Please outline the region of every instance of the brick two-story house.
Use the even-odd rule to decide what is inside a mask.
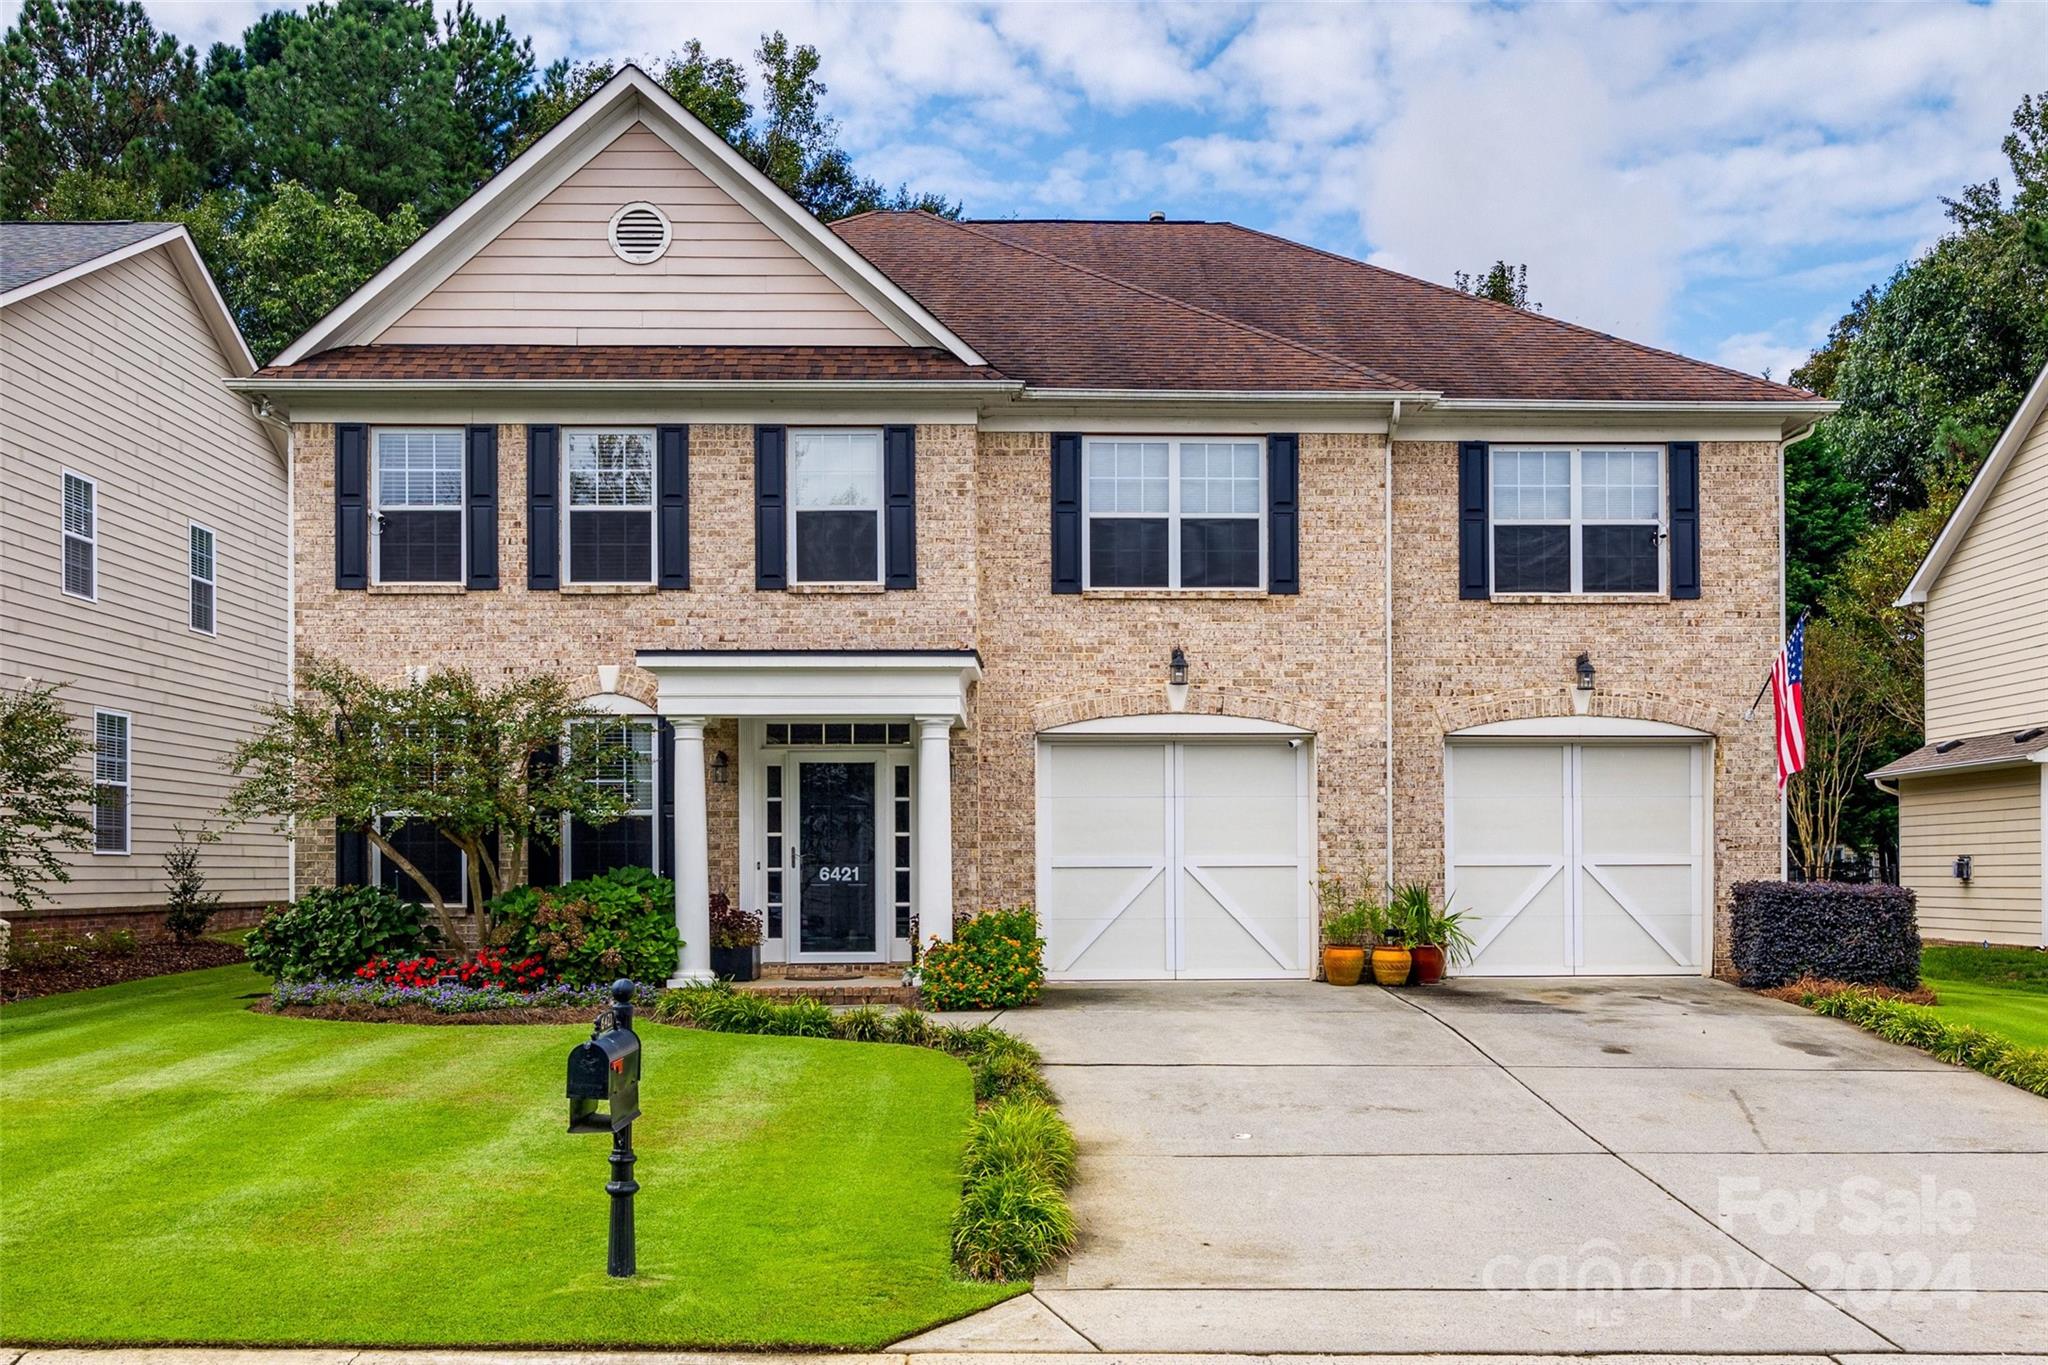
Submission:
[[[627,69],[265,370],[240,384],[293,422],[298,647],[389,675],[417,666],[555,670],[646,737],[627,781],[640,814],[530,856],[536,880],[642,859],[676,878],[686,977],[707,971],[706,896],[722,890],[766,919],[770,961],[892,963],[974,906],[1034,902],[1057,978],[1308,976],[1314,967],[1317,868],[1436,882],[1475,917],[1482,973],[1706,972],[1725,959],[1727,886],[1779,868],[1771,727],[1741,717],[1780,633],[1780,448],[1827,406],[1806,393],[1498,305],[1226,223],[955,222],[903,212],[818,224],[637,71]],[[301,852],[302,872],[386,876],[356,838]]]

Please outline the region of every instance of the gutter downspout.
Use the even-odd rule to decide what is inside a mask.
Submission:
[[[1396,397],[1393,401],[1389,419],[1383,471],[1383,645],[1384,652],[1385,802],[1386,855],[1385,876],[1389,887],[1395,884],[1395,734],[1393,614],[1394,442],[1401,416],[1402,400]]]

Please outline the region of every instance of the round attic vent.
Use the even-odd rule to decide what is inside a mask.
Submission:
[[[634,202],[624,206],[615,213],[609,223],[608,236],[612,249],[621,259],[634,264],[648,264],[660,258],[666,250],[671,240],[671,225],[665,216],[654,205],[644,202]]]

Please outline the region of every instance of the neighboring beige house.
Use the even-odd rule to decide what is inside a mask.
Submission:
[[[959,222],[905,212],[819,224],[638,71],[628,67],[284,354],[235,388],[291,417],[298,648],[392,678],[418,667],[556,671],[635,734],[642,756],[620,770],[637,815],[505,857],[540,882],[638,861],[675,877],[686,979],[708,972],[707,897],[722,890],[766,921],[768,959],[786,966],[893,964],[979,906],[1034,903],[1054,978],[1305,977],[1316,970],[1316,870],[1433,882],[1474,917],[1480,973],[1706,973],[1727,965],[1729,885],[1780,871],[1772,729],[1742,714],[1780,642],[1780,453],[1830,406],[1808,393],[1488,302],[1227,223]],[[301,839],[302,875],[405,884],[354,831]],[[459,895],[460,858],[427,832],[407,853]]]
[[[1925,746],[1871,775],[1899,798],[1901,881],[1917,892],[1921,930],[1927,938],[2048,946],[2048,889],[2044,889],[2044,807],[2048,807],[2048,530],[2048,369],[2043,370],[1898,603],[1921,608],[1925,659]]]
[[[28,923],[59,931],[112,922],[151,932],[150,911],[162,905],[163,857],[178,833],[218,832],[201,865],[227,911],[257,907],[289,896],[288,845],[275,831],[223,827],[217,813],[230,789],[227,756],[254,729],[261,704],[283,698],[289,686],[289,525],[284,433],[222,382],[252,373],[255,363],[185,230],[175,223],[0,223],[0,688],[52,682],[93,741],[98,798],[91,851],[66,857],[71,877]]]

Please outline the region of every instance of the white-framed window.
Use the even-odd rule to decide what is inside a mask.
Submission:
[[[573,583],[646,584],[654,580],[655,432],[650,428],[625,429],[572,429],[564,432],[563,501],[567,510],[564,547],[565,581]]]
[[[1192,588],[1261,587],[1266,582],[1266,513],[1264,441],[1260,438],[1118,437],[1089,437],[1084,444],[1084,587]]]
[[[210,635],[216,634],[216,537],[211,529],[195,522],[188,524],[188,625],[193,631]]]
[[[62,510],[63,590],[65,594],[90,601],[97,601],[97,529],[96,482],[67,470],[63,472],[63,505]]]
[[[379,429],[373,435],[372,561],[374,581],[381,583],[461,583],[465,577],[463,432],[459,428]]]
[[[880,429],[792,429],[789,434],[789,542],[792,553],[791,583],[879,584],[883,579],[883,441]]]
[[[573,749],[579,735],[599,731],[619,741],[611,758],[592,780],[594,785],[616,792],[626,803],[625,817],[605,826],[590,826],[565,818],[561,842],[561,869],[563,882],[601,874],[621,866],[641,866],[660,872],[661,860],[658,833],[658,722],[650,717],[621,717],[573,721],[565,743]]]
[[[1493,446],[1489,489],[1491,581],[1494,593],[1661,593],[1666,582],[1665,451],[1656,446]]]
[[[131,816],[131,764],[130,717],[125,713],[97,709],[94,713],[94,830],[93,853],[124,856],[130,852]]]

